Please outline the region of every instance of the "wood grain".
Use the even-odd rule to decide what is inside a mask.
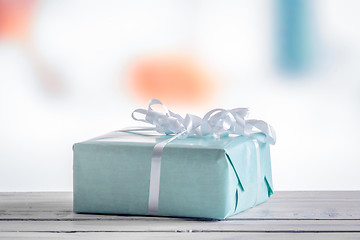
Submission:
[[[99,239],[103,238],[112,239],[127,238],[138,239],[157,239],[161,238],[182,239],[306,239],[360,239],[360,191],[345,191],[331,192],[326,191],[322,192],[276,192],[269,201],[256,207],[222,221],[212,221],[200,219],[110,215],[90,214],[77,214],[72,212],[72,192],[24,193],[0,193],[0,239]]]
[[[205,239],[209,240],[216,239],[237,240],[241,239],[248,240],[301,240],[305,239],[310,240],[310,239],[325,240],[349,240],[360,239],[359,235],[355,233],[282,233],[166,233],[148,233],[144,232],[140,233],[121,233],[115,232],[81,233],[76,232],[74,233],[35,233],[31,232],[23,233],[22,232],[16,233],[4,233],[0,232],[0,239],[24,239],[28,240],[33,239],[35,240],[40,239],[78,239],[82,240],[89,239],[107,239],[111,240],[126,239],[175,239],[175,240],[182,239]]]

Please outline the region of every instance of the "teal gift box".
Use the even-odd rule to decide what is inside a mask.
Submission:
[[[236,214],[268,200],[273,191],[269,143],[257,140],[264,138],[263,133],[256,133],[249,136],[229,136],[217,138],[211,136],[195,137],[188,137],[184,139],[176,139],[168,143],[164,148],[162,154],[158,199],[158,209],[156,215],[161,216],[188,217],[218,219],[223,219]],[[137,215],[153,215],[149,210],[149,192],[152,156],[155,145],[171,137],[171,135],[161,135],[155,132],[146,132],[116,131],[94,139],[74,144],[73,148],[74,158],[73,166],[74,212],[87,213]]]

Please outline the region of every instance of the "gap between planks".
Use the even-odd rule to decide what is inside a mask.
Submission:
[[[177,233],[102,233],[50,233],[45,232],[37,233],[30,232],[22,233],[0,233],[0,238],[9,239],[50,239],[107,239],[111,240],[124,239],[191,239],[239,239],[254,240],[252,239],[261,240],[287,239],[298,240],[308,239],[327,240],[336,240],[340,239],[344,240],[353,239],[360,239],[360,234],[354,233],[269,233],[206,233],[202,232],[194,233],[183,232]]]

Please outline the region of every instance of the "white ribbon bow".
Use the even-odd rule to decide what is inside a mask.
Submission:
[[[185,118],[171,111],[160,101],[156,99],[153,99],[149,102],[148,109],[137,109],[133,111],[132,116],[134,120],[145,122],[154,125],[157,132],[167,134],[173,134],[177,135],[177,138],[185,138],[189,136],[195,137],[199,137],[208,135],[212,135],[216,137],[228,136],[230,134],[242,135],[250,137],[253,133],[260,133],[264,134],[265,138],[258,138],[257,140],[271,144],[275,144],[276,140],[276,136],[274,128],[267,123],[261,120],[252,119],[246,120],[245,118],[250,111],[246,108],[235,108],[230,110],[220,109],[214,109],[205,114],[203,118],[190,114],[186,114]],[[159,112],[152,109],[154,104],[161,104],[166,113]],[[136,112],[146,116],[142,119],[135,117]]]

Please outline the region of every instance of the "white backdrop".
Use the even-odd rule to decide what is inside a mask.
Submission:
[[[272,162],[275,190],[360,190],[359,172],[360,164],[360,67],[360,32],[356,23],[360,22],[359,1],[351,0],[317,0],[311,5],[314,16],[315,33],[314,70],[301,74],[285,75],[278,72],[273,61],[275,26],[275,1],[246,0],[240,1],[158,1],[56,1],[39,2],[33,24],[31,38],[38,54],[55,72],[66,88],[65,94],[58,96],[49,95],[40,88],[37,74],[30,59],[14,41],[0,40],[0,191],[72,191],[72,144],[107,132],[136,124],[131,119],[130,115],[133,109],[146,106],[130,96],[122,83],[124,66],[134,57],[143,53],[179,49],[193,50],[200,58],[205,59],[222,75],[221,90],[203,107],[192,107],[188,111],[200,115],[210,108],[251,107],[251,117],[263,119],[273,125],[277,131],[278,141],[272,148]],[[185,107],[170,106],[172,110],[185,113]]]

